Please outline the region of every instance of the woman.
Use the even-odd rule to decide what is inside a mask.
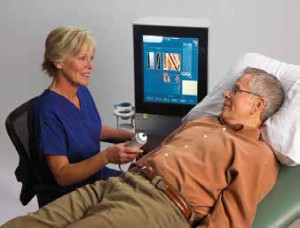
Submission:
[[[39,178],[44,182],[57,186],[60,191],[41,197],[38,196],[39,206],[42,206],[52,200],[85,184],[93,182],[100,179],[105,179],[111,175],[116,176],[119,172],[110,170],[104,166],[110,163],[122,164],[134,160],[141,151],[141,149],[125,147],[125,143],[112,145],[101,151],[100,148],[100,140],[106,140],[111,139],[119,141],[125,141],[129,140],[133,137],[133,133],[118,129],[114,129],[107,126],[102,125],[101,120],[93,99],[87,87],[93,68],[93,59],[96,45],[94,37],[89,31],[73,27],[58,27],[49,34],[46,40],[44,58],[42,68],[49,76],[53,78],[51,84],[40,96],[30,112],[29,116],[31,123],[31,134],[34,148],[43,159],[50,171],[47,177]]]

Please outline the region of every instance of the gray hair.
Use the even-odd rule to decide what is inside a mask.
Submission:
[[[284,90],[282,85],[280,81],[272,74],[266,72],[266,71],[256,68],[248,67],[243,70],[242,75],[250,74],[251,78],[249,84],[249,91],[253,93],[257,94],[264,98],[266,101],[266,105],[262,113],[261,114],[261,121],[263,122],[268,118],[274,114],[281,106],[284,100]]]
[[[42,69],[50,76],[55,76],[57,71],[55,63],[62,63],[67,55],[71,55],[73,56],[77,54],[82,51],[83,47],[87,48],[89,50],[95,51],[96,43],[95,39],[90,31],[84,29],[73,27],[58,27],[50,32],[46,39],[45,46],[44,60],[42,64]]]

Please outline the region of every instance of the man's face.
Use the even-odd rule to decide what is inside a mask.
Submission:
[[[249,84],[251,76],[251,75],[247,74],[237,79],[235,86],[234,84],[234,89],[227,91],[223,93],[224,101],[223,108],[222,106],[221,116],[225,122],[232,124],[247,124],[247,121],[249,121],[251,116],[251,111],[253,107],[254,103],[255,95],[248,93],[249,89]]]

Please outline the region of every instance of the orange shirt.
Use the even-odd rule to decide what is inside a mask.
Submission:
[[[186,198],[200,217],[207,215],[203,227],[251,227],[252,222],[255,215],[257,205],[275,184],[279,167],[273,152],[267,144],[260,140],[260,129],[247,126],[236,127],[222,124],[217,117],[205,117],[182,125],[162,142],[161,146],[143,157],[136,163],[139,165],[147,164],[153,167],[159,175],[163,176],[167,181],[175,186]]]

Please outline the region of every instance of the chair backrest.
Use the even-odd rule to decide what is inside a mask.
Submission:
[[[34,97],[18,107],[10,113],[6,119],[6,129],[9,136],[19,155],[19,163],[15,171],[15,175],[18,181],[22,183],[22,187],[20,195],[20,201],[24,206],[28,204],[35,195],[37,196],[38,204],[41,207],[73,189],[59,187],[54,178],[46,162],[38,153],[35,148],[31,133],[31,124],[29,116],[29,111],[39,97]]]
[[[32,155],[30,152],[29,127],[28,117],[28,113],[30,109],[34,103],[37,99],[37,97],[31,99],[14,110],[9,114],[7,118],[5,123],[7,132],[10,138],[18,153],[19,157],[19,164],[15,172],[16,177],[19,182],[22,182],[22,190],[20,196],[20,200],[24,206],[32,199],[35,194],[33,188],[34,176],[31,164],[30,163],[32,160]]]

